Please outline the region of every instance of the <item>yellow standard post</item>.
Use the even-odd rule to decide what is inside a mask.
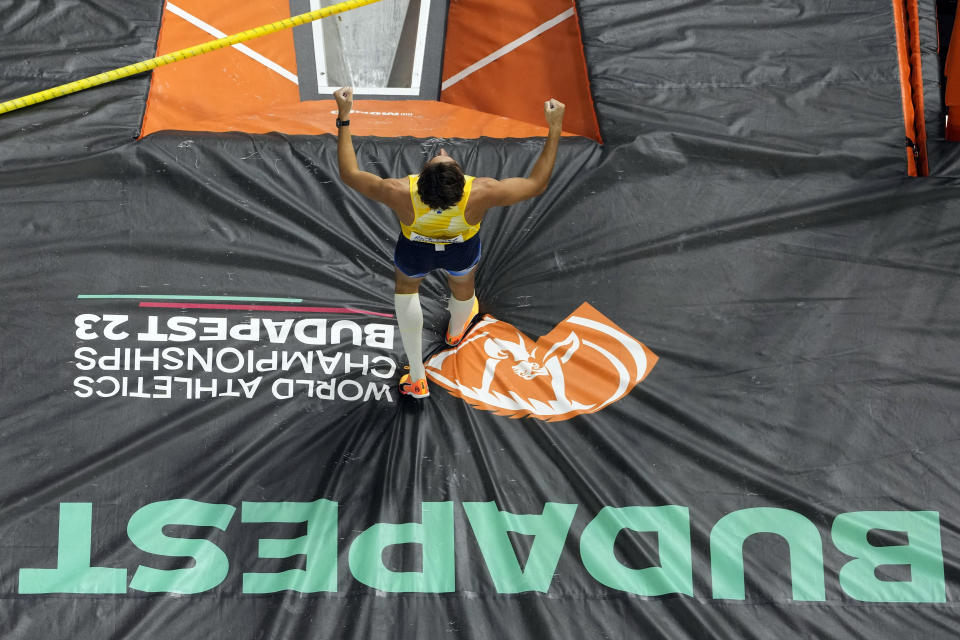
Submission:
[[[12,111],[152,70],[162,66],[193,57],[279,31],[311,22],[329,16],[378,2],[380,0],[347,0],[347,1],[255,28],[233,35],[208,42],[92,76],[49,89],[0,103],[0,114]]]

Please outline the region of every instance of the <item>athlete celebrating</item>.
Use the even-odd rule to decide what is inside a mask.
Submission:
[[[443,150],[424,164],[419,174],[386,179],[359,169],[349,128],[353,99],[353,89],[345,86],[333,93],[338,106],[338,163],[342,181],[363,195],[390,207],[396,213],[401,229],[395,251],[395,308],[402,344],[410,364],[410,373],[400,378],[400,393],[417,398],[427,397],[429,393],[422,357],[422,311],[418,294],[420,283],[429,272],[441,268],[446,274],[451,293],[449,304],[450,319],[446,333],[446,343],[454,347],[462,340],[470,322],[479,310],[474,288],[474,274],[481,255],[479,228],[489,208],[507,206],[542,194],[546,189],[555,163],[565,106],[553,98],[545,102],[544,111],[549,130],[545,145],[528,176],[499,180],[465,175],[459,164]]]

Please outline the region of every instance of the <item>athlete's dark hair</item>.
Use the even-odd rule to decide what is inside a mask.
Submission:
[[[421,200],[430,207],[436,209],[445,209],[454,205],[462,198],[465,182],[463,171],[455,162],[435,162],[426,165],[419,174],[418,191]]]

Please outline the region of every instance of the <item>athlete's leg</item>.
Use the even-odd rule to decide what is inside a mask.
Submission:
[[[474,289],[476,268],[475,267],[467,273],[462,275],[454,275],[447,272],[447,281],[454,299],[461,301],[469,301],[474,297],[475,291]]]
[[[425,276],[413,277],[407,275],[395,268],[395,294],[402,295],[418,294],[420,284]]]
[[[422,335],[423,317],[418,292],[423,277],[409,277],[398,269],[395,272],[395,308],[402,344],[410,365],[410,376],[413,381],[418,381],[426,377],[422,357]]]
[[[462,275],[446,274],[451,293],[448,307],[450,315],[446,338],[449,345],[458,344],[467,325],[477,312],[478,303],[475,294],[474,279],[476,269],[475,265],[470,271]]]

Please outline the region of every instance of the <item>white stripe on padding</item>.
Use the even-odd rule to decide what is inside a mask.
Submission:
[[[553,18],[547,21],[508,44],[449,78],[442,83],[441,89],[445,90],[458,82],[533,39],[562,22],[574,16],[574,9],[570,8]]]
[[[271,60],[242,44],[237,44],[232,47],[287,79],[298,85],[298,76]],[[166,6],[170,12],[182,18],[191,24],[211,35],[217,38],[226,38],[228,35],[182,9],[170,2],[166,2]]]

